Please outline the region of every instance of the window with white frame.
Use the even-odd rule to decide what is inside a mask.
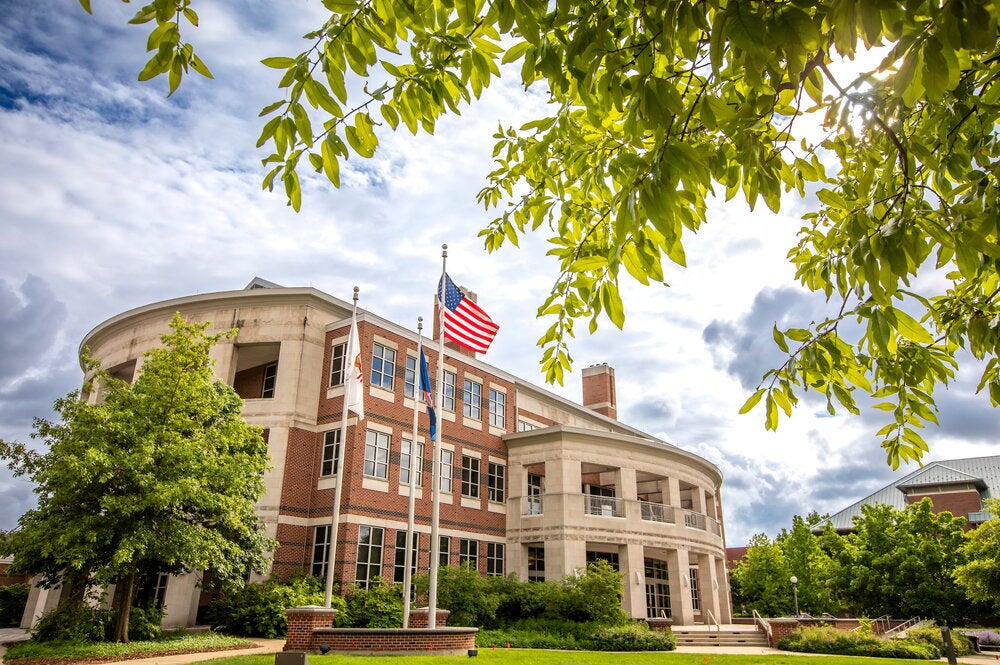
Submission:
[[[371,385],[391,391],[393,390],[396,358],[396,351],[381,344],[376,343],[373,345],[372,358]]]
[[[451,493],[453,488],[453,480],[454,452],[449,450],[441,450],[440,453],[441,458],[439,491]]]
[[[545,553],[543,545],[527,545],[527,578],[529,582],[545,582]]]
[[[533,424],[523,420],[518,420],[517,425],[517,431],[521,432],[526,431],[530,431],[538,428]]]
[[[480,462],[479,458],[464,455],[462,456],[461,485],[461,494],[466,497],[473,498],[479,498],[480,474]]]
[[[488,464],[488,473],[487,477],[488,485],[488,500],[492,502],[497,502],[501,503],[505,501],[505,481],[506,469],[505,465],[490,461]]]
[[[338,468],[338,464],[340,441],[340,429],[325,432],[323,446],[321,468],[321,476],[327,477],[336,475]]]
[[[460,539],[459,562],[459,566],[467,566],[475,570],[478,568],[478,555],[479,541],[470,539]]]
[[[671,618],[670,596],[668,567],[665,561],[645,557],[644,562],[645,590],[647,611],[647,618]]]
[[[417,359],[412,356],[406,356],[404,372],[404,397],[413,398],[416,390],[417,372]]]
[[[330,546],[330,541],[329,536],[331,527],[328,525],[314,527],[311,573],[313,577],[325,578],[327,572],[326,569],[328,561]]]
[[[396,535],[394,567],[393,572],[393,582],[398,583],[405,582],[406,538],[407,531],[397,530]],[[414,531],[411,544],[411,579],[416,575],[419,549],[419,533]]]
[[[343,384],[345,380],[345,370],[346,342],[332,345],[331,356],[330,387]]]
[[[385,480],[388,479],[388,464],[390,440],[390,435],[385,433],[367,429],[366,436],[364,467],[364,475]]]
[[[361,587],[368,588],[375,578],[381,577],[382,557],[384,528],[362,525],[359,528],[357,561],[355,582]]]
[[[261,398],[273,398],[275,394],[277,369],[278,369],[277,362],[264,366],[262,389],[261,394]]]
[[[477,420],[481,419],[482,384],[467,378],[464,379],[463,400],[463,416]]]
[[[403,438],[401,446],[400,465],[400,485],[410,485],[410,472],[413,462],[411,458],[412,441]],[[415,483],[416,486],[422,486],[422,474],[424,447],[423,443],[418,443],[416,448],[417,452]]]
[[[444,385],[442,395],[443,409],[454,413],[455,407],[456,374],[444,369],[443,376],[443,381]]]
[[[698,585],[698,571],[697,567],[691,567],[689,570],[689,579],[692,604],[692,610],[700,610],[700,595]]]
[[[504,576],[505,562],[505,546],[503,543],[487,542],[486,564],[487,568],[486,573],[489,576]]]
[[[450,565],[450,537],[446,536],[439,536],[439,566],[446,566]]]
[[[489,425],[504,429],[506,420],[506,394],[497,390],[491,388],[489,391]]]

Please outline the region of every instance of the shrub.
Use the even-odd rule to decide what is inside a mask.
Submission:
[[[507,647],[537,649],[582,650],[588,647],[582,645],[572,634],[558,634],[535,630],[508,628],[509,629],[479,631],[476,636],[476,646],[482,648],[503,648]]]
[[[398,628],[402,626],[403,608],[402,596],[400,587],[385,583],[379,578],[374,578],[368,588],[353,586],[344,598],[344,609],[337,615],[335,625],[339,627],[378,628]]]
[[[941,632],[941,628],[935,625],[926,625],[906,630],[906,639],[915,642],[932,644],[943,655],[945,651],[944,641]],[[956,656],[965,656],[973,654],[975,650],[971,641],[962,634],[956,631],[951,631],[951,637]]]
[[[560,609],[562,617],[578,621],[594,621],[609,625],[623,625],[628,621],[628,616],[621,607],[622,593],[622,575],[606,561],[599,561],[588,565],[586,570],[580,574],[567,576],[563,582],[564,592]]]
[[[990,630],[981,630],[979,631],[963,631],[963,635],[970,637],[976,637],[980,645],[1000,646],[1000,633]]]
[[[602,651],[667,651],[676,649],[676,637],[669,631],[651,631],[645,623],[633,622],[626,625],[603,628],[594,633],[589,642],[591,649]]]
[[[111,611],[97,609],[85,603],[73,605],[63,603],[42,616],[33,627],[31,641],[36,642],[66,641],[71,642],[99,642],[104,640],[107,632],[113,628],[113,617]]]
[[[213,629],[235,635],[274,638],[284,637],[287,631],[287,617],[285,610],[291,607],[310,605],[322,605],[325,599],[322,587],[322,581],[316,578],[296,578],[284,583],[273,577],[261,584],[247,584],[241,587],[224,590],[212,603],[207,615]],[[333,608],[342,609],[343,600],[334,595]]]
[[[0,627],[17,627],[21,621],[30,589],[28,585],[22,583],[4,586],[0,587]]]
[[[438,607],[449,610],[448,626],[499,627],[497,612],[502,595],[509,592],[517,582],[506,578],[484,578],[473,568],[467,565],[460,566],[444,566],[439,569],[437,593]],[[425,574],[417,579],[417,588],[422,595],[427,593],[429,581]]]
[[[791,651],[813,653],[893,658],[934,659],[940,658],[941,654],[933,644],[902,639],[887,640],[862,632],[848,632],[829,627],[803,627],[788,636],[779,640],[777,648]]]
[[[130,613],[128,635],[130,641],[139,641],[154,640],[160,637],[162,633],[161,625],[164,613],[163,608],[157,607],[144,608],[140,607],[133,607]]]
[[[512,576],[508,578],[490,578],[490,585],[496,591],[499,598],[495,618],[497,626],[509,626],[520,620],[537,618],[556,614],[563,588],[553,582],[521,582]]]

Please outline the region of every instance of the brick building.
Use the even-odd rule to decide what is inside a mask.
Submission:
[[[834,529],[841,533],[852,531],[854,517],[860,515],[863,505],[886,504],[901,509],[926,497],[930,497],[935,512],[947,511],[967,519],[966,530],[974,528],[992,516],[984,510],[983,499],[1000,496],[1000,455],[930,462],[829,517]]]
[[[672,616],[677,624],[697,623],[711,615],[724,624],[731,619],[718,468],[701,458],[617,421],[614,370],[604,364],[583,369],[583,406],[502,371],[457,348],[445,348],[443,396],[440,530],[441,564],[471,563],[484,575],[516,574],[523,580],[555,580],[584,567],[590,560],[607,559],[623,573],[624,607],[633,617]],[[344,360],[351,312],[350,304],[313,288],[285,288],[256,278],[243,290],[195,295],[147,305],[120,314],[96,326],[81,343],[115,375],[130,381],[140,369],[143,352],[157,345],[175,311],[192,321],[211,322],[210,331],[239,328],[238,336],[213,348],[215,372],[245,399],[244,418],[264,429],[272,462],[257,511],[268,535],[280,542],[272,561],[274,573],[326,575],[343,399]],[[365,378],[365,419],[348,418],[344,445],[341,508],[334,570],[341,584],[366,583],[375,577],[401,582],[404,571],[414,391],[417,380],[417,334],[361,309],[357,318]],[[166,607],[166,626],[195,625],[203,605],[199,572],[158,580],[155,591]],[[416,490],[417,572],[428,570],[431,499],[431,452],[427,416],[421,412],[415,453],[424,459]],[[57,602],[59,591],[34,588],[23,621],[27,626]],[[432,376],[437,376],[437,344],[424,344]]]

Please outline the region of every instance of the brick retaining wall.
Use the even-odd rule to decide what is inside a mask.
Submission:
[[[313,633],[313,644],[309,651],[320,652],[320,645],[327,645],[331,653],[356,655],[360,654],[369,655],[466,655],[470,649],[474,649],[477,628],[451,627],[432,629],[421,628],[401,629],[380,629],[338,628],[316,629]]]

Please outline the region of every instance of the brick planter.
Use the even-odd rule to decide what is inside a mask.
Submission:
[[[316,606],[306,606],[287,609],[288,627],[286,641],[282,651],[310,651],[313,643],[313,634],[316,629],[324,628],[331,629],[338,610]]]
[[[412,629],[421,628],[428,628],[429,624],[429,607],[417,608],[410,611],[408,627]],[[447,625],[447,621],[450,611],[445,609],[438,609],[436,612],[436,627],[440,628]]]
[[[651,631],[669,632],[672,630],[673,618],[647,618],[646,622]]]
[[[799,627],[799,620],[795,618],[773,618],[768,620],[771,627],[770,644],[771,648],[777,648],[778,640],[791,634]]]
[[[479,628],[451,627],[433,629],[419,628],[401,629],[321,628],[313,631],[313,642],[308,651],[322,652],[321,645],[328,646],[331,653],[356,655],[466,655],[470,650],[475,648],[475,637]]]

